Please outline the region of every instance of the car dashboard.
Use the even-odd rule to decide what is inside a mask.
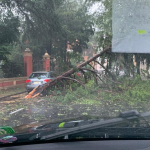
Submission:
[[[69,149],[74,150],[149,150],[150,148],[150,141],[148,140],[99,140],[95,141],[82,141],[64,142],[46,143],[42,144],[24,145],[8,147],[4,147],[0,148],[0,150],[42,150],[40,149],[47,150],[71,150]]]

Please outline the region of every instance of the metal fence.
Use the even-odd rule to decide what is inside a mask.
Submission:
[[[36,71],[44,71],[43,64],[43,60],[37,60],[35,61],[34,59],[33,64],[33,69],[34,73]]]

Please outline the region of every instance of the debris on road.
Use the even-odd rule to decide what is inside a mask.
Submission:
[[[22,109],[19,109],[10,113],[10,115],[12,115],[21,111],[25,109],[24,108],[20,108]]]

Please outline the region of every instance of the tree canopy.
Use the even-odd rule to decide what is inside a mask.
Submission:
[[[17,47],[23,51],[28,46],[33,52],[33,57],[35,61],[41,59],[41,57],[46,51],[54,58],[55,58],[58,66],[63,64],[65,67],[67,58],[66,54],[67,42],[73,47],[74,53],[82,53],[83,48],[87,48],[87,44],[89,40],[90,36],[94,34],[94,30],[93,17],[88,12],[89,4],[82,1],[70,0],[41,0],[2,0],[0,3],[0,7],[2,14],[1,18],[4,18],[0,25],[4,27],[5,25],[5,30],[1,30],[2,34],[0,36],[1,43],[0,54],[0,60],[3,60],[7,58],[6,56],[10,52],[4,47],[15,43],[16,41]],[[13,47],[8,47],[11,49]],[[6,14],[9,12],[9,15]]]
[[[7,59],[6,55],[10,53],[9,52],[11,48],[12,43],[18,40],[19,33],[18,29],[19,25],[19,21],[18,17],[15,17],[11,12],[7,12],[6,14],[0,16],[0,30],[1,28],[0,33],[0,60],[5,60]],[[2,12],[1,13],[2,15]]]
[[[113,0],[86,0],[95,3],[100,4],[100,10],[95,13],[95,23],[97,30],[98,30],[96,34],[97,38],[96,38],[98,43],[98,47],[103,49],[107,47],[112,45],[112,35],[113,37],[112,30],[112,8]],[[140,75],[140,62],[146,62],[147,68],[147,69],[149,68],[150,60],[149,54],[144,54],[130,53],[132,54],[124,53],[111,53],[104,55],[104,58],[107,58],[109,63],[108,62],[108,67],[112,68],[112,62],[114,62],[116,66],[117,64],[122,66],[126,68],[128,73],[132,72],[134,69],[133,58],[135,55],[136,67],[138,72]],[[120,7],[120,11],[124,7],[122,4]],[[118,31],[120,30],[119,28]],[[145,60],[147,61],[144,61]]]

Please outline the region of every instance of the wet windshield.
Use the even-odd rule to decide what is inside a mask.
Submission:
[[[53,129],[50,136],[55,133],[61,132],[65,130],[68,135],[67,128],[71,129],[69,133],[79,126],[89,125],[84,127],[85,136],[88,130],[97,129],[97,124],[101,126],[109,122],[110,128],[115,127],[115,134],[120,132],[120,135],[124,135],[126,131],[122,130],[122,128],[130,127],[132,129],[138,127],[149,127],[149,118],[139,117],[142,113],[150,111],[150,71],[149,67],[150,63],[149,44],[150,39],[149,0],[126,0],[126,2],[122,0],[39,0],[2,0],[0,3],[0,97],[0,140],[8,135],[20,134],[38,132],[45,137],[41,132],[47,129]],[[137,110],[129,113],[130,119],[128,123],[120,115],[121,112],[132,110]],[[106,132],[112,133],[109,128],[104,128],[104,139]],[[90,137],[94,138],[97,134],[93,130]],[[131,120],[132,116],[136,116],[139,120]],[[117,118],[115,122],[111,119]],[[79,138],[81,133],[77,133]],[[12,140],[16,141],[15,136]]]

